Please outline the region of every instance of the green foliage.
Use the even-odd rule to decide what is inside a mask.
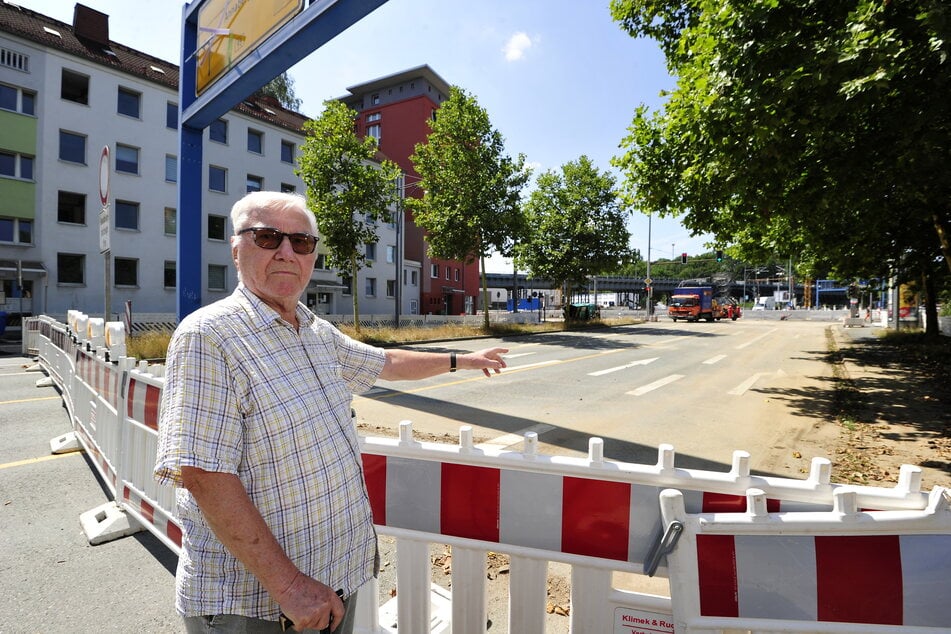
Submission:
[[[625,172],[624,193],[629,204],[644,212],[681,216],[689,230],[714,233],[718,242],[734,245],[735,254],[751,261],[765,261],[771,256],[795,257],[801,272],[834,277],[882,277],[890,267],[909,268],[914,276],[942,257],[951,271],[947,236],[951,213],[951,174],[946,167],[951,156],[951,6],[944,0],[909,2],[817,0],[734,3],[727,5],[700,0],[611,0],[612,16],[633,35],[657,38],[679,83],[660,113],[638,108],[615,164]]]
[[[299,111],[301,104],[301,99],[297,98],[294,89],[294,80],[286,71],[273,79],[258,91],[261,94],[273,97],[285,108],[294,111]]]
[[[507,255],[526,230],[520,203],[520,192],[531,175],[524,165],[524,158],[521,154],[515,160],[504,154],[504,141],[502,135],[492,127],[487,113],[474,98],[458,87],[452,86],[448,99],[441,104],[437,117],[429,122],[431,130],[426,143],[417,144],[411,159],[421,178],[419,186],[425,194],[420,198],[406,198],[406,205],[413,210],[415,224],[426,230],[429,254],[434,258],[463,260],[469,263],[479,258],[485,289],[484,266],[485,257],[496,251]],[[488,301],[484,301],[485,322],[488,326]]]
[[[377,243],[377,222],[389,221],[392,213],[390,209],[397,202],[399,195],[396,184],[400,174],[398,166],[390,160],[376,161],[377,143],[372,137],[358,138],[355,133],[355,120],[357,113],[339,101],[329,99],[321,116],[304,124],[308,136],[302,147],[296,172],[306,184],[308,204],[315,215],[322,241],[319,248],[326,248],[330,267],[346,271],[355,284],[358,272],[366,262],[365,245]],[[358,293],[353,292],[355,323],[359,323]]]
[[[528,223],[532,230],[528,240],[516,247],[516,256],[519,267],[530,270],[532,276],[542,277],[562,283],[568,290],[568,301],[573,290],[584,285],[589,276],[616,272],[623,262],[629,260],[632,254],[628,246],[630,236],[625,223],[626,213],[614,188],[616,182],[609,172],[599,172],[587,156],[582,155],[577,161],[565,163],[559,172],[549,171],[538,177],[536,190],[532,192],[525,207]]]

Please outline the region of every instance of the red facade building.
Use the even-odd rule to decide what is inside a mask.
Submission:
[[[357,124],[357,135],[376,137],[381,153],[399,165],[404,174],[404,196],[420,198],[423,193],[418,186],[419,176],[414,169],[410,157],[414,153],[416,144],[425,142],[430,130],[428,123],[434,116],[441,103],[448,98],[450,85],[427,65],[424,65],[347,88],[351,95],[341,98],[342,102],[359,113]],[[410,210],[405,210],[402,235],[403,258],[420,263],[418,314],[451,314],[474,313],[479,291],[479,271],[477,262],[467,265],[460,261],[431,259],[428,255],[423,230],[415,225]],[[405,265],[400,273],[404,292],[410,292],[412,285]]]

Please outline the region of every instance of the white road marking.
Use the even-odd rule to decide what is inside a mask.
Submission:
[[[558,360],[556,359],[529,364],[517,366],[512,366],[501,369],[503,373],[535,367],[555,364],[562,363],[562,360]]]
[[[650,358],[638,360],[627,364],[589,373],[587,375],[596,377],[637,366],[640,365],[646,365],[658,359],[657,357],[653,358]]]
[[[538,353],[533,351],[531,352],[527,352],[511,354],[507,354],[503,355],[506,360],[532,355]]]
[[[537,424],[516,432],[503,435],[483,443],[478,443],[475,447],[482,450],[489,449],[503,449],[523,441],[526,433],[533,432],[540,435],[555,428],[554,426],[546,424]]]
[[[704,364],[714,364],[727,357],[726,356],[726,355],[721,354],[713,357],[702,362]]]
[[[777,328],[772,328],[764,333],[747,341],[744,343],[736,346],[737,351],[743,349],[764,338],[771,334],[777,330]]]
[[[764,376],[764,373],[756,373],[728,392],[731,395],[741,395],[751,388],[760,377]]]
[[[627,392],[630,395],[639,396],[655,390],[668,384],[676,381],[684,377],[684,375],[677,374],[673,374],[654,382]]]

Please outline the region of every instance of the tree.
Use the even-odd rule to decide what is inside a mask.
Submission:
[[[565,291],[566,314],[575,290],[583,285],[589,277],[615,271],[621,263],[632,258],[629,246],[630,235],[625,222],[625,213],[615,189],[615,178],[608,172],[599,172],[587,156],[582,155],[578,160],[564,164],[559,172],[551,170],[540,175],[525,207],[527,223],[532,229],[528,240],[516,246],[516,257],[520,266],[529,269],[533,277],[543,277],[562,284]]]
[[[841,277],[880,277],[903,262],[916,262],[911,278],[924,271],[920,263],[942,258],[950,271],[951,177],[946,167],[951,156],[951,74],[948,67],[951,44],[951,10],[943,0],[901,3],[860,0],[767,1],[714,6],[700,0],[611,0],[612,16],[633,35],[656,37],[678,82],[661,113],[638,109],[615,165],[625,170],[625,193],[632,207],[665,215],[683,215],[685,225],[695,232],[712,232],[720,242],[733,243],[742,258],[759,262],[777,254],[796,257],[805,273]]]
[[[376,140],[371,137],[358,138],[355,133],[356,112],[338,100],[324,102],[324,110],[319,117],[304,124],[307,139],[302,147],[296,172],[306,184],[309,207],[315,215],[319,233],[328,250],[328,262],[331,267],[339,269],[341,277],[348,275],[352,285],[354,328],[359,333],[360,328],[357,274],[366,262],[365,245],[377,243],[376,222],[390,220],[390,207],[397,202],[399,194],[396,184],[400,174],[398,166],[390,160],[376,161]]]
[[[420,179],[419,186],[425,194],[420,198],[407,198],[406,203],[413,211],[415,223],[427,231],[428,253],[435,258],[463,260],[468,263],[478,259],[481,273],[485,328],[489,326],[489,305],[484,259],[495,252],[510,256],[513,246],[525,231],[520,193],[530,176],[521,154],[515,160],[504,154],[503,136],[492,127],[487,113],[472,95],[453,85],[448,99],[440,106],[437,117],[429,121],[431,131],[425,144],[417,144],[411,159]]]
[[[258,93],[264,95],[272,97],[278,101],[284,108],[298,112],[302,102],[296,96],[294,88],[294,80],[286,71],[273,79],[259,90]]]

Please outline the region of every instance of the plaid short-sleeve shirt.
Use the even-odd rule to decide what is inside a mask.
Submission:
[[[306,574],[349,595],[373,575],[376,537],[362,472],[358,439],[351,418],[351,395],[369,389],[383,370],[385,351],[351,339],[298,304],[299,331],[294,329],[242,285],[229,297],[197,311],[182,321],[170,342],[159,424],[159,445],[154,477],[161,483],[180,485],[182,466],[236,474],[288,556]],[[178,611],[185,616],[230,613],[277,621],[280,609],[255,578],[227,550],[214,535],[187,489],[177,491],[177,510],[183,525],[182,552],[176,577]]]

